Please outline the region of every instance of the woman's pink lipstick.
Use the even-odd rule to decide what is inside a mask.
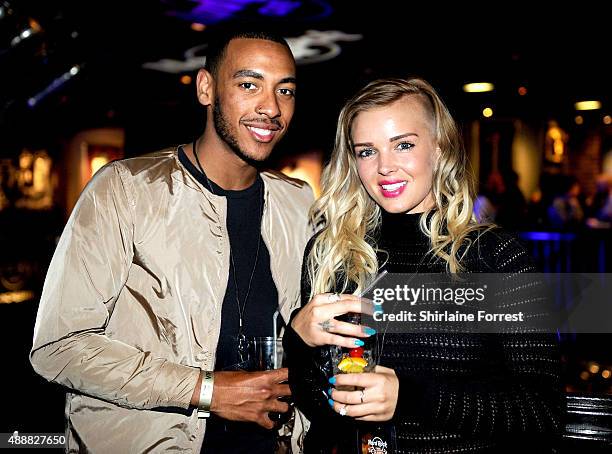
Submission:
[[[407,181],[403,180],[395,180],[391,181],[383,181],[379,183],[379,187],[381,188],[381,192],[384,197],[389,198],[394,198],[400,196],[403,192],[407,185]]]

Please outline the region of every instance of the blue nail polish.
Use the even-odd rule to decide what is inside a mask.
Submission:
[[[334,406],[334,401],[332,399],[328,399],[328,402],[331,408],[332,407]]]
[[[336,383],[336,377],[330,377],[332,378],[328,378],[330,379],[328,380],[331,385],[332,383],[332,385]]]
[[[355,345],[359,347],[364,346],[364,342],[362,340],[358,339],[356,340],[355,341]]]
[[[376,334],[376,330],[372,328],[368,327],[364,329],[365,334],[370,335],[370,336]]]
[[[332,392],[332,388],[330,387],[328,390],[328,396],[331,397]]]
[[[377,313],[384,313],[384,310],[382,305],[376,305],[375,303],[374,308],[374,312]]]

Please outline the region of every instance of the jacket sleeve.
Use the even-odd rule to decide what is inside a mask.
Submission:
[[[420,377],[412,371],[396,369],[400,382],[400,390],[396,415],[410,415],[426,425],[439,427],[443,426],[469,434],[506,434],[535,433],[558,437],[561,426],[562,402],[560,355],[556,335],[542,332],[524,334],[508,333],[485,334],[491,360],[477,375],[468,377],[455,375],[451,377],[443,375]],[[535,270],[527,253],[516,241],[510,238],[497,238],[496,242],[485,241],[480,245],[492,259],[492,268],[497,272],[506,274],[531,272]],[[536,278],[534,288],[526,289],[514,286],[511,277],[504,286],[508,290],[506,298],[511,298],[514,305],[529,304],[532,297],[540,292]]]
[[[99,171],[83,192],[63,232],[48,270],[38,310],[30,359],[36,372],[49,380],[85,394],[129,408],[179,407],[187,409],[199,375],[199,369],[177,364],[107,336],[106,328],[119,295],[127,279],[133,257],[134,229],[132,203],[121,174],[126,171],[119,163],[112,163]]]

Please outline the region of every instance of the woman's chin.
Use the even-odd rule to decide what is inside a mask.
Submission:
[[[381,209],[390,214],[395,214],[406,213],[415,207],[413,205],[400,200],[396,200],[385,198],[386,199],[379,198],[376,202]]]

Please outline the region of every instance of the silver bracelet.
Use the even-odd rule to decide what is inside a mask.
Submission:
[[[214,371],[202,371],[202,379],[201,383],[199,399],[198,404],[198,418],[206,418],[210,416],[210,408],[212,400],[213,391],[214,383]]]

